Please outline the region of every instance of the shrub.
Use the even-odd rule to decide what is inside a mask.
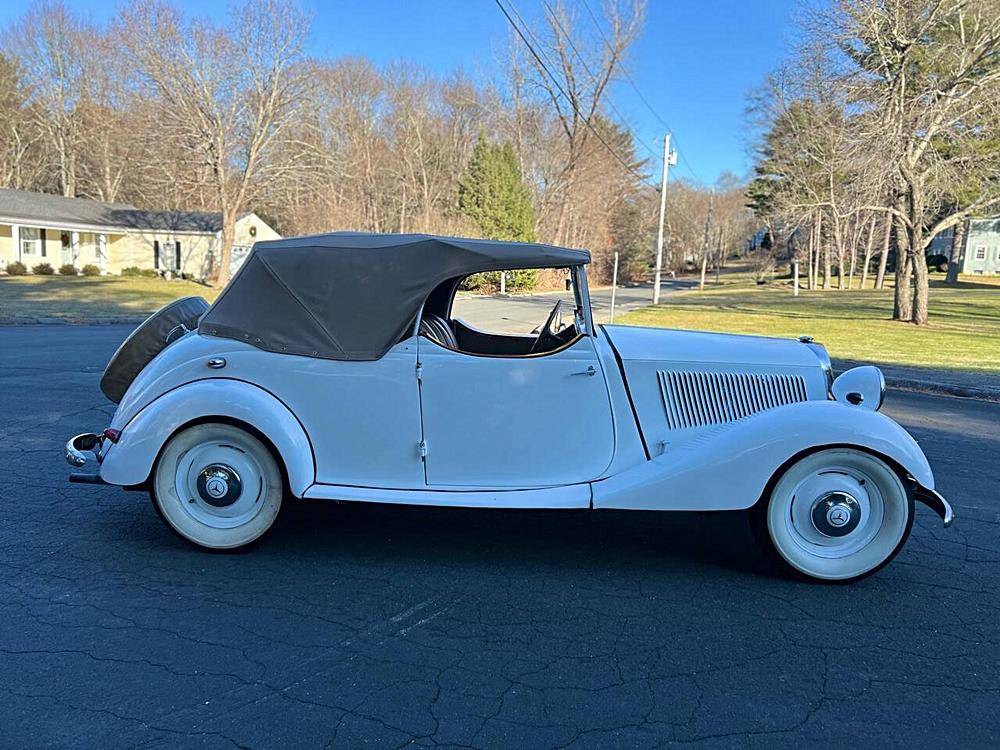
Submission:
[[[94,277],[100,275],[100,270],[98,266],[93,264],[86,264],[81,270],[82,275],[88,277]]]
[[[139,277],[154,278],[158,276],[156,270],[152,269],[145,269],[135,266],[123,268],[121,271],[121,275],[125,277]]]
[[[48,262],[43,262],[36,265],[32,267],[32,272],[37,275],[52,275],[54,272],[53,268]]]
[[[21,276],[27,274],[27,267],[21,261],[15,261],[7,264],[6,268],[7,274],[11,276]]]
[[[498,292],[500,288],[500,271],[493,271],[474,274],[464,279],[459,287],[464,290],[470,290],[488,294]],[[539,271],[535,269],[506,271],[505,292],[519,292],[532,290],[539,282]]]
[[[60,275],[69,276],[73,276],[77,275],[77,270],[75,266],[71,264],[64,264],[60,266],[59,271],[58,271]]]

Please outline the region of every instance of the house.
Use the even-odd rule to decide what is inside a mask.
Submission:
[[[989,218],[967,220],[964,244],[959,250],[957,260],[960,273],[974,275],[1000,275],[1000,216]],[[951,258],[952,243],[954,235],[954,227],[940,233],[934,238],[928,251],[930,255],[939,254]]]
[[[95,264],[103,274],[119,274],[124,268],[135,267],[198,279],[206,279],[219,255],[222,218],[220,212],[145,211],[128,204],[118,204],[25,191],[0,189],[0,271],[13,261],[20,261],[29,269],[45,261],[55,269],[67,263],[79,268]],[[267,223],[251,211],[237,219],[233,253],[233,271],[240,264],[255,241],[281,238]]]

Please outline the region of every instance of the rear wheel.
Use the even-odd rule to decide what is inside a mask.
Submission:
[[[207,423],[188,428],[174,436],[165,446],[154,470],[151,493],[154,506],[167,525],[181,537],[198,546],[211,549],[234,549],[251,543],[261,537],[272,525],[280,509],[283,496],[283,482],[278,464],[266,446],[247,431],[228,424]]]
[[[791,572],[809,579],[830,582],[849,582],[871,575],[889,562],[899,551],[910,533],[914,512],[912,496],[895,471],[879,458],[857,449],[840,448],[820,451],[802,458],[786,470],[767,497],[750,511],[759,541]]]

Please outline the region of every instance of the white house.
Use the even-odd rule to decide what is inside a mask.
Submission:
[[[966,220],[964,246],[958,249],[958,256],[955,260],[959,265],[959,273],[974,275],[1000,275],[1000,216],[989,218]],[[929,254],[941,254],[951,259],[952,243],[954,235],[954,228],[942,232],[934,238],[929,249]]]
[[[219,255],[222,218],[220,212],[144,211],[127,204],[116,204],[18,190],[0,189],[0,271],[13,261],[20,261],[30,268],[44,261],[56,269],[65,264],[77,266],[95,265],[104,273],[116,274],[129,267],[152,269],[198,279],[207,277]],[[234,268],[239,265],[255,241],[281,238],[276,231],[251,211],[237,219],[233,255]]]

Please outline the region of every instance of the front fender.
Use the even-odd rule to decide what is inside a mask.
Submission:
[[[750,507],[760,498],[772,476],[783,464],[804,451],[830,446],[856,446],[890,458],[925,488],[932,490],[935,482],[927,459],[914,439],[898,424],[884,415],[831,401],[804,401],[769,410],[705,432],[684,445],[672,449],[668,441],[665,453],[617,475],[593,484],[594,507],[653,510],[730,510]]]
[[[292,494],[299,497],[315,482],[315,463],[311,444],[303,427],[289,409],[270,392],[243,381],[221,378],[191,382],[168,391],[145,406],[123,427],[119,441],[111,446],[103,456],[100,471],[101,478],[111,484],[127,486],[141,484],[146,481],[163,445],[180,427],[194,421],[217,417],[246,423],[267,437],[277,450],[284,464]]]

